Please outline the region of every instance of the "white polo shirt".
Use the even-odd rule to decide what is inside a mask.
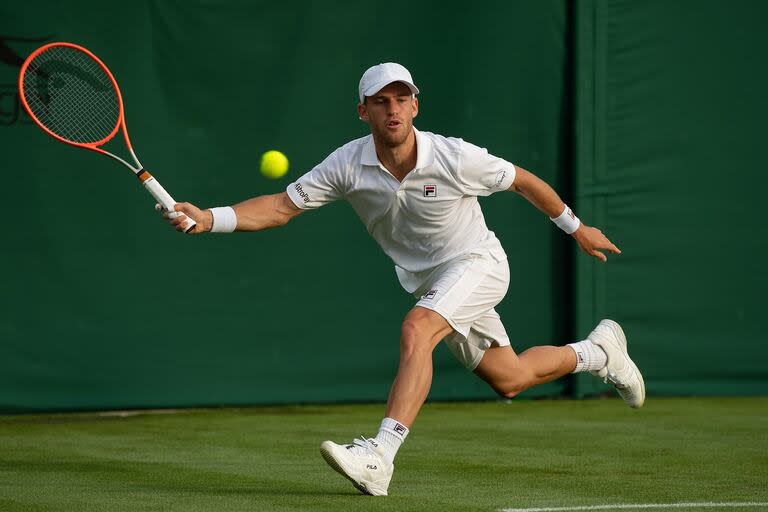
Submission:
[[[398,267],[412,273],[423,271],[482,247],[488,248],[496,257],[502,259],[506,257],[495,234],[487,228],[477,197],[508,189],[514,181],[516,171],[514,165],[490,154],[484,149],[457,138],[448,138],[432,133],[419,131],[415,129],[418,160],[415,167],[400,183],[378,160],[372,135],[349,142],[331,153],[325,160],[286,188],[289,196],[300,209],[313,209],[340,199],[348,200],[369,232]]]

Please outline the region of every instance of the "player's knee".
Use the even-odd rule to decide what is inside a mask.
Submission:
[[[407,357],[419,351],[432,351],[439,340],[435,341],[436,334],[431,327],[427,318],[419,314],[409,314],[403,322],[401,330],[401,355]]]
[[[525,371],[519,371],[509,377],[502,382],[494,386],[494,390],[502,397],[510,399],[515,397],[525,390],[531,387],[532,379],[532,375],[530,375]]]
[[[451,328],[445,320],[437,313],[429,309],[417,307],[411,310],[406,316],[403,322],[401,332],[401,358],[408,358],[415,354],[426,353],[431,353],[442,338],[450,332]]]
[[[514,398],[522,392],[525,388],[521,386],[511,385],[513,386],[506,386],[503,388],[496,390],[499,395],[505,398],[510,399]]]
[[[424,325],[417,321],[406,319],[403,324],[401,330],[401,355],[408,356],[420,350],[425,350],[428,345],[426,337],[427,335]]]

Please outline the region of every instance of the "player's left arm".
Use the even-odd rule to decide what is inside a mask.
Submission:
[[[541,211],[553,219],[561,215],[566,207],[559,195],[545,182],[530,172],[516,165],[516,173],[514,181],[508,190],[519,194]],[[604,262],[608,260],[604,251],[620,255],[621,251],[598,229],[587,225],[582,222],[572,235],[584,252]]]

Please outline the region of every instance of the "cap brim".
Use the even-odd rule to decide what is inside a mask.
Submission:
[[[361,101],[366,97],[372,96],[380,91],[388,85],[392,83],[399,82],[404,84],[408,86],[412,94],[419,94],[419,89],[413,84],[407,81],[403,80],[386,80],[372,85],[367,89],[363,93],[364,98],[361,98]]]

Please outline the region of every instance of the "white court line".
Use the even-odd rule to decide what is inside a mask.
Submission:
[[[635,504],[616,504],[584,506],[558,507],[532,508],[511,508],[501,509],[501,512],[559,512],[582,511],[605,510],[636,509],[663,509],[686,508],[721,508],[729,507],[733,508],[744,507],[768,507],[768,502],[699,502],[695,503],[657,503]]]

